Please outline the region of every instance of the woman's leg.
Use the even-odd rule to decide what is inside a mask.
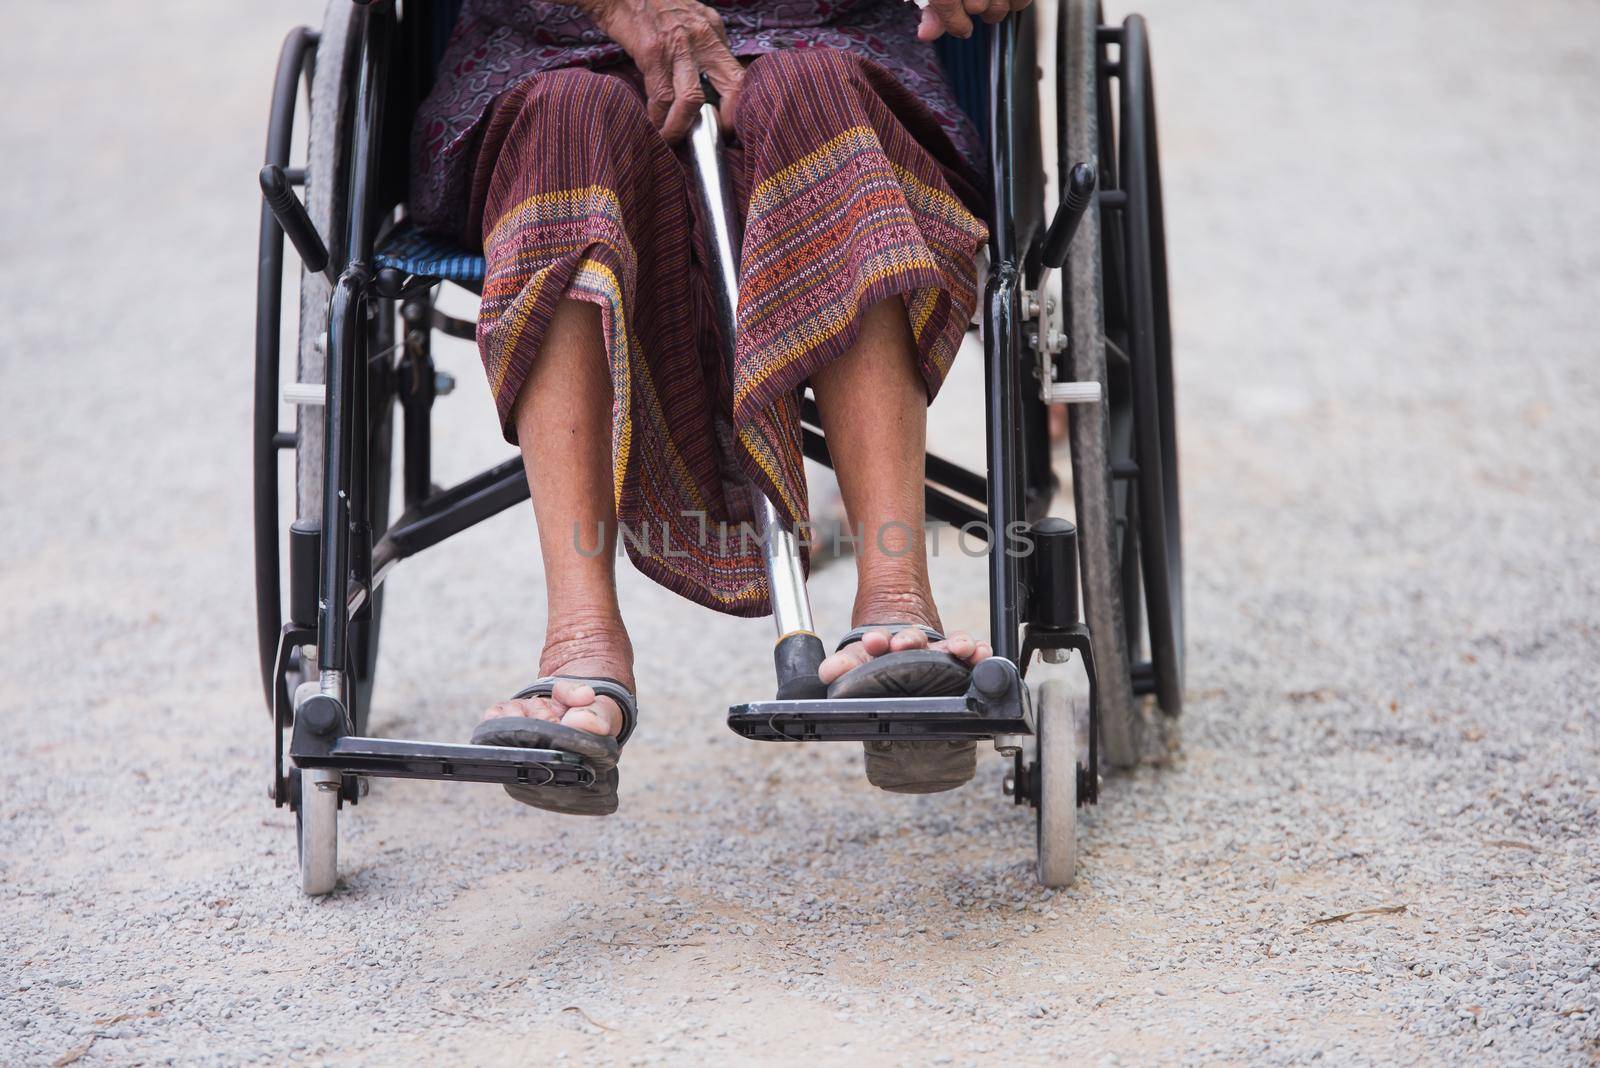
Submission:
[[[856,544],[858,585],[853,623],[940,623],[929,585],[923,524],[923,470],[927,405],[953,360],[976,300],[975,257],[984,229],[952,191],[949,173],[912,133],[942,138],[932,121],[882,69],[828,49],[804,49],[766,55],[750,66],[737,117],[750,193],[744,240],[734,418],[748,436],[768,432],[783,485],[802,481],[780,465],[797,451],[783,426],[791,391],[807,380],[815,393]],[[830,682],[872,657],[929,644],[920,629],[875,633],[825,661],[821,678]],[[989,651],[962,632],[940,645],[968,662]]]
[[[632,651],[619,609],[614,576],[619,520],[640,528],[640,501],[658,500],[663,472],[680,475],[667,461],[682,456],[678,442],[709,439],[710,397],[700,373],[693,318],[679,292],[690,273],[690,218],[681,165],[650,124],[639,91],[621,76],[571,69],[540,74],[498,101],[486,129],[474,197],[480,203],[487,270],[477,335],[505,434],[522,452],[541,541],[548,610],[539,674],[611,676],[632,689]],[[500,702],[484,718],[523,714],[610,736],[618,734],[623,720],[614,700],[596,697],[590,686],[561,681],[550,697]],[[670,400],[658,403],[658,383],[672,384]],[[691,475],[673,484],[697,486]]]
[[[864,311],[856,343],[840,358],[813,374],[811,379],[850,523],[856,537],[857,591],[852,611],[852,626],[899,622],[919,623],[942,631],[929,580],[924,527],[923,471],[928,397],[918,368],[903,300],[893,296]],[[878,630],[824,660],[819,676],[829,684],[851,668],[890,651],[929,647],[929,640],[921,630],[907,629],[893,635]],[[990,646],[958,630],[934,646],[972,663],[991,654]]]
[[[539,353],[515,401],[512,413],[539,530],[546,585],[547,623],[539,667],[540,675],[610,676],[633,690],[632,650],[621,616],[614,579],[616,522],[612,498],[611,408],[612,394],[600,309],[592,303],[568,299],[556,305]],[[549,699],[533,698],[502,702],[489,709],[484,718],[519,715],[556,721],[572,727],[615,736],[623,724],[615,701],[599,697],[586,685],[563,680]]]
[[[924,446],[927,404],[944,379],[976,304],[976,254],[986,235],[968,205],[977,197],[954,171],[949,143],[926,108],[883,70],[859,58],[822,48],[767,54],[749,68],[737,119],[750,193],[744,240],[734,391],[736,425],[791,512],[802,515],[794,391],[809,380],[818,403],[851,525],[857,532],[858,587],[852,614],[855,625],[940,622],[929,584],[923,523]],[[929,639],[915,627],[894,634],[878,629],[825,660],[819,673],[835,695],[948,694],[966,687],[964,664],[973,664],[991,650],[961,631],[935,644],[948,656],[926,654]],[[867,779],[887,791],[924,792],[954,788],[974,776],[976,748],[972,742],[883,740],[865,744]]]

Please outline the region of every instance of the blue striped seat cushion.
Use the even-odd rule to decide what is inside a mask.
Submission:
[[[407,223],[400,226],[385,238],[375,255],[377,268],[392,267],[415,275],[432,277],[453,282],[475,289],[480,287],[485,275],[485,259],[480,255],[460,248],[420,231]]]

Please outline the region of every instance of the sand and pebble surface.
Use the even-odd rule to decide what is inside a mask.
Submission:
[[[623,763],[623,812],[603,822],[538,815],[489,788],[381,781],[341,822],[342,888],[323,901],[298,896],[292,817],[264,799],[271,739],[255,672],[248,502],[256,170],[275,48],[293,18],[315,21],[318,4],[175,3],[18,6],[0,37],[6,196],[0,199],[0,487],[0,1063],[470,1063],[1308,1063],[1590,1064],[1600,1057],[1600,363],[1598,359],[1600,14],[1587,2],[1147,3],[1157,55],[1174,285],[1188,565],[1189,690],[1180,748],[1106,784],[1103,805],[1082,816],[1082,875],[1071,890],[1041,891],[1032,874],[1032,816],[1003,799],[992,753],[969,788],[928,798],[887,796],[867,787],[853,746],[757,746],[729,734],[721,710],[768,688],[768,624],[711,617],[626,572],[620,581],[639,656],[645,720]],[[476,709],[529,677],[543,616],[532,516],[520,508],[401,567],[389,588],[376,725],[388,735],[464,739]],[[437,414],[441,482],[504,455],[471,346],[450,342],[439,357],[462,383]],[[958,455],[979,455],[972,356],[936,408],[935,433]],[[935,576],[947,623],[986,619],[982,566],[945,551]],[[845,629],[850,569],[828,567],[813,582],[823,625]]]

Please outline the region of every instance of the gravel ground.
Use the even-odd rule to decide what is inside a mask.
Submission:
[[[1182,755],[1112,781],[1082,824],[1082,876],[1070,892],[1042,892],[1032,879],[1032,817],[1002,802],[994,757],[967,790],[916,799],[872,792],[852,747],[766,747],[736,740],[719,722],[727,702],[766,690],[766,623],[715,618],[625,574],[647,717],[626,763],[623,812],[606,822],[542,816],[489,789],[382,781],[342,822],[343,889],[325,901],[297,896],[292,817],[264,801],[268,731],[254,674],[246,445],[256,206],[253,183],[274,49],[293,16],[314,19],[316,4],[85,3],[11,7],[0,47],[6,167],[0,180],[0,369],[10,403],[0,436],[0,698],[6,726],[0,757],[0,1063],[585,1060],[835,1062],[1594,1063],[1600,1056],[1597,649],[1600,634],[1600,372],[1593,333],[1600,283],[1599,13],[1583,0],[1210,5],[1150,0],[1163,112],[1176,307],[1189,565],[1190,691]],[[391,735],[463,738],[476,708],[528,676],[543,620],[531,516],[518,509],[400,569],[389,592],[377,724]],[[437,416],[444,477],[503,455],[470,347],[443,350],[463,385]],[[983,620],[982,567],[947,552],[936,577],[947,620]],[[820,619],[843,629],[849,569],[831,568],[813,584]],[[941,401],[938,425],[973,451],[970,389]]]

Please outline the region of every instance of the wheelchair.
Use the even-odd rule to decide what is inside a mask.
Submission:
[[[1010,766],[1003,785],[1011,803],[1035,808],[1038,879],[1048,887],[1070,884],[1076,870],[1076,809],[1099,801],[1102,769],[1137,766],[1149,733],[1179,716],[1183,693],[1182,545],[1164,226],[1147,26],[1137,14],[1108,26],[1096,0],[1060,0],[1053,8],[1057,160],[1043,161],[1039,22],[1035,7],[937,46],[958,98],[988,142],[994,196],[982,310],[986,471],[973,471],[929,452],[926,462],[926,514],[985,540],[992,658],[975,667],[968,692],[955,697],[830,700],[814,674],[823,650],[811,621],[794,537],[769,502],[756,501],[777,627],[775,697],[732,705],[728,726],[753,740],[989,739]],[[460,0],[330,0],[323,27],[290,32],[276,70],[263,171],[253,431],[255,559],[260,672],[276,743],[270,797],[296,813],[302,891],[316,896],[336,887],[338,812],[359,803],[371,776],[583,787],[596,772],[570,752],[383,738],[369,731],[385,583],[398,563],[528,498],[521,460],[515,456],[452,487],[435,486],[430,473],[430,410],[452,385],[430,358],[434,333],[473,339],[475,326],[436,307],[439,286],[480,290],[484,260],[411,228],[403,210],[407,136]],[[716,127],[708,104],[690,139],[703,203],[712,222],[719,313],[730,318],[737,299],[736,223],[725,211]],[[1077,651],[1087,679],[1087,732],[1064,682],[1026,680],[1031,661],[1063,663]],[[285,237],[301,259],[298,338],[285,362],[282,335]],[[1070,471],[1053,470],[1049,406],[1067,404]],[[817,408],[806,400],[801,415],[806,456],[828,464]],[[1069,477],[1073,518],[1048,514]],[[282,485],[280,456],[293,453],[293,486]],[[300,120],[305,158],[291,164]]]

